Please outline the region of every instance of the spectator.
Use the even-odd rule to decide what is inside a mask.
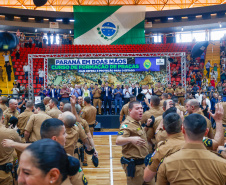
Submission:
[[[8,78],[8,81],[11,81],[11,72],[12,72],[10,63],[8,61],[5,65]]]
[[[193,76],[192,75],[190,82],[191,85],[193,86],[195,84],[195,80]]]
[[[67,44],[67,34],[65,32],[63,35],[63,44]]]
[[[17,99],[19,96],[18,97],[19,93],[19,87],[18,89],[16,84],[14,84],[14,86],[11,90],[13,95],[11,96],[15,99]]]
[[[206,69],[207,73],[206,75],[209,79],[210,67],[212,67],[210,63],[210,61],[209,59],[206,65]]]
[[[3,81],[1,82],[5,81],[3,79],[3,70],[1,65],[0,67],[0,79]]]
[[[39,76],[39,82],[42,86],[43,85],[44,77],[45,74],[42,68],[40,68],[38,72]]]
[[[5,51],[2,56],[4,57],[5,64],[9,63],[9,60],[10,54],[7,53],[7,51]]]
[[[50,87],[49,94],[50,99],[51,98],[55,98],[58,99],[56,89],[55,90],[54,85],[53,83]]]
[[[205,75],[202,80],[202,85],[205,85],[207,88],[208,84],[208,80]]]
[[[222,95],[223,91],[222,83],[220,81],[217,85],[217,87],[216,87],[219,94]]]
[[[17,38],[20,39],[21,33],[19,30],[19,28],[16,33]]]
[[[45,91],[44,86],[41,86],[41,88],[39,92],[38,93],[39,97],[40,95],[42,100],[43,100],[46,94],[46,89]]]
[[[197,86],[197,84],[194,84],[193,88],[192,86],[192,95],[195,96],[195,93],[196,95],[199,89]]]
[[[15,54],[16,60],[20,59],[20,51],[21,50],[17,49]]]
[[[53,44],[56,44],[56,34],[54,30],[53,37]]]
[[[198,73],[197,71],[196,79],[196,83],[200,88],[201,86],[202,76],[199,71]]]
[[[117,107],[119,104],[119,113],[121,111],[122,107],[122,97],[123,93],[122,89],[121,89],[119,84],[117,84],[117,88],[115,89],[114,89],[113,93],[114,91],[113,95],[114,93],[115,105],[115,115],[118,114],[117,111]]]
[[[20,85],[19,91],[20,89],[20,93],[21,95],[25,93],[25,87],[23,83]]]
[[[152,93],[151,88],[150,90],[148,85],[146,85],[145,84],[144,89],[142,89],[141,93],[145,95],[145,97],[148,101],[150,104],[150,98],[151,100]],[[143,103],[144,111],[148,110],[147,109],[147,105],[144,101]]]
[[[210,84],[211,82],[211,87],[212,85],[215,89],[215,78],[213,77],[211,77]]]
[[[125,89],[123,89],[124,103],[125,104],[126,104],[130,101],[130,97],[132,94],[133,93],[129,90],[128,85],[125,85]],[[137,92],[140,90],[138,88],[138,91],[134,90]],[[135,90],[137,88],[136,86]]]
[[[176,77],[178,74],[178,70],[177,72],[176,68],[174,68],[172,74],[173,77]]]
[[[104,106],[104,114],[107,114],[107,103],[109,107],[109,114],[113,113],[111,111],[111,105],[112,95],[112,91],[111,87],[108,86],[108,82],[106,82],[104,87],[102,89],[103,94]]]
[[[81,91],[78,86],[79,85],[75,84],[75,88],[71,91],[71,95],[75,95],[77,99],[80,95],[81,97]]]
[[[29,90],[28,85],[25,89],[24,94],[26,99],[28,99]]]
[[[221,69],[220,78],[220,79],[223,84],[225,79],[226,81],[226,73],[224,69]]]
[[[23,67],[23,70],[25,74],[25,79],[28,79],[28,74],[30,70],[30,67],[27,63],[27,61]]]
[[[205,100],[207,105],[208,105],[209,109],[211,109],[211,104],[209,98],[207,98],[207,97],[204,93],[202,99]]]
[[[48,44],[50,47],[51,43],[51,35],[50,30],[47,34],[48,40]]]
[[[199,90],[197,94],[195,94],[196,101],[197,99],[198,101],[201,105],[203,95],[202,92],[202,90]]]
[[[56,85],[56,95],[58,100],[61,100],[60,90],[61,92],[61,90],[59,85]]]
[[[24,112],[26,108],[26,104],[27,100],[26,100],[21,97],[20,97],[19,101],[20,100],[18,103],[18,108],[20,113],[23,113]]]
[[[88,86],[86,85],[85,84],[83,91],[83,96],[82,94],[83,99],[86,97],[91,97],[91,95],[89,94],[93,94],[89,92],[91,91],[88,90]]]
[[[33,41],[31,37],[30,37],[28,41],[28,45],[31,49],[32,47],[32,45]]]
[[[20,89],[20,83],[16,80],[14,80],[13,85],[15,85],[16,84],[18,89]]]
[[[35,36],[35,47],[39,47],[39,37],[37,33]]]
[[[61,101],[65,101],[63,100],[69,101],[69,96],[71,93],[70,89],[68,88],[67,88],[66,84],[63,84],[63,86],[60,92],[61,97]]]
[[[200,107],[203,113],[206,118],[209,118],[209,113],[208,115],[209,110],[209,106],[207,104],[205,99],[202,99]]]
[[[24,48],[25,38],[24,32],[23,34],[22,32],[20,39],[21,47]]]

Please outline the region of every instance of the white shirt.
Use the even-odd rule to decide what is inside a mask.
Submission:
[[[44,71],[42,70],[38,72],[40,78],[43,78],[44,76]]]
[[[54,99],[54,89],[52,89],[52,96]]]
[[[151,89],[143,89],[141,93],[145,94],[145,97],[146,99],[151,99],[152,93]],[[149,91],[151,94],[147,93],[148,91],[149,90]],[[146,92],[147,94],[145,94]]]
[[[210,110],[211,108],[211,104],[209,99],[207,97],[206,99],[206,103],[208,106]]]
[[[130,98],[131,94],[132,96],[132,91],[129,89],[123,89],[123,92],[124,98]],[[127,91],[128,91],[128,92],[127,93]]]
[[[19,97],[16,95],[20,94],[18,93],[19,89],[17,88],[13,88],[13,96],[15,97]]]
[[[9,61],[9,55],[3,55],[5,61]]]
[[[23,68],[24,72],[29,72],[30,70],[30,69],[29,65],[25,65]]]
[[[196,101],[197,99],[200,104],[201,104],[203,94],[201,94],[199,95],[198,93],[196,94],[195,95]]]
[[[108,96],[108,87],[105,87],[106,92],[106,96]]]

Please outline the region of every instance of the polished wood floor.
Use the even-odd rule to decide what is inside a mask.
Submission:
[[[101,135],[94,135],[94,140],[99,157],[99,167],[95,168],[91,160],[91,156],[88,156],[88,165],[87,167],[83,167],[84,173],[88,181],[88,184],[91,185],[126,185],[126,178],[125,173],[122,168],[120,163],[120,159],[122,155],[121,153],[122,147],[120,146],[116,146],[115,142],[117,136]],[[112,165],[111,164],[110,166],[110,147],[109,138],[111,138],[112,148],[111,146],[112,154]],[[112,170],[111,169],[111,165],[112,166]],[[112,172],[112,176],[111,174],[111,170]]]

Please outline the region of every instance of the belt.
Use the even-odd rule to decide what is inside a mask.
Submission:
[[[132,160],[134,161],[135,165],[140,165],[144,164],[144,159],[131,159],[123,157],[122,157],[121,161],[122,163],[127,164]],[[127,161],[128,161],[128,162],[127,163]]]
[[[93,99],[100,99],[100,97],[96,98],[97,97],[93,97]]]
[[[89,124],[89,128],[94,128],[95,126],[95,124],[91,124],[90,126]]]

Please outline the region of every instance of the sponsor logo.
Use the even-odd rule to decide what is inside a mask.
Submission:
[[[151,67],[151,63],[149,59],[146,59],[143,64],[143,65],[145,69],[149,69]]]

